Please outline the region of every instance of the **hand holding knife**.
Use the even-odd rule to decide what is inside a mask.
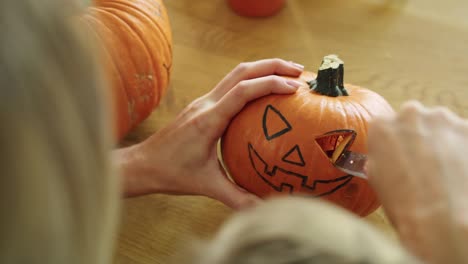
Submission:
[[[367,155],[359,153],[349,151],[349,149],[353,143],[356,136],[356,132],[352,130],[344,130],[334,134],[330,134],[316,139],[319,146],[321,146],[323,151],[329,155],[330,160],[335,167],[344,172],[350,175],[358,177],[365,179],[368,179],[366,173]]]
[[[368,179],[366,172],[367,155],[362,154],[349,151],[344,151],[334,163],[333,161],[333,165],[340,170],[348,174],[365,179]]]

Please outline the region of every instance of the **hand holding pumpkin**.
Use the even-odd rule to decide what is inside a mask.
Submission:
[[[299,76],[302,72],[302,66],[279,59],[269,59],[248,63],[242,63],[230,73],[211,91],[193,102],[169,125],[140,144],[116,151],[116,157],[123,170],[125,191],[128,196],[140,195],[150,193],[162,193],[204,195],[219,200],[232,208],[238,208],[254,203],[257,197],[241,189],[226,178],[217,158],[217,143],[229,122],[243,107],[247,102],[271,93],[287,94],[295,92],[300,83],[273,75]]]
[[[396,227],[404,244],[418,256],[430,263],[468,263],[468,258],[464,249],[468,243],[468,165],[464,154],[468,148],[468,123],[444,108],[428,109],[416,102],[412,102],[405,105],[398,115],[384,119],[379,119],[372,122],[369,131],[369,169],[370,179],[389,217]]]

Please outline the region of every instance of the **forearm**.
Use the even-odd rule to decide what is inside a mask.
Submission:
[[[139,151],[139,145],[134,145],[134,146],[118,149],[113,151],[113,163],[118,169],[122,184],[122,195],[125,197],[132,197],[161,192],[162,190],[161,184],[159,183],[155,174],[157,173],[155,167],[148,167],[147,159],[141,151]]]

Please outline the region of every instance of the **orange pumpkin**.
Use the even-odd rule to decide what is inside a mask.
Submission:
[[[331,161],[332,152],[338,145],[339,141],[345,142],[349,135],[356,136],[349,150],[361,153],[367,153],[367,124],[376,115],[392,113],[393,109],[384,98],[370,90],[349,84],[343,85],[343,62],[333,55],[325,56],[317,76],[310,72],[305,72],[297,79],[304,84],[294,95],[270,95],[251,102],[233,119],[222,137],[221,146],[222,159],[229,175],[238,185],[261,197],[266,197],[281,194],[291,194],[321,197],[342,206],[361,216],[366,216],[378,208],[379,203],[374,192],[366,180],[347,175],[334,167]]]
[[[111,84],[116,122],[116,132],[119,139],[126,135],[130,130],[145,119],[159,103],[167,90],[170,77],[172,62],[172,36],[168,15],[162,0],[95,0],[93,4],[82,17],[89,30],[97,39],[104,53],[102,58],[106,66],[107,74]]]
[[[237,13],[243,16],[256,17],[264,17],[273,15],[281,10],[285,4],[285,0],[228,0],[229,6]]]

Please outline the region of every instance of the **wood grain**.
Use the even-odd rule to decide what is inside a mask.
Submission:
[[[435,0],[357,0],[353,1],[331,0],[288,0],[286,7],[276,16],[264,19],[251,19],[238,16],[229,9],[224,0],[167,0],[166,4],[172,23],[174,38],[174,56],[173,73],[169,91],[160,107],[125,139],[123,146],[141,141],[171,121],[188,103],[211,90],[220,79],[240,62],[272,57],[279,57],[304,64],[307,70],[316,71],[323,56],[332,53],[338,54],[345,62],[345,81],[367,87],[381,94],[397,109],[406,100],[417,99],[428,105],[443,105],[468,118],[468,58],[467,54],[468,40],[468,2],[460,0],[439,1]],[[181,246],[194,237],[210,237],[233,211],[216,201],[202,197],[152,195],[124,201],[123,215],[116,253],[115,263],[166,263],[179,251]],[[380,210],[365,219],[395,239],[395,234]]]

